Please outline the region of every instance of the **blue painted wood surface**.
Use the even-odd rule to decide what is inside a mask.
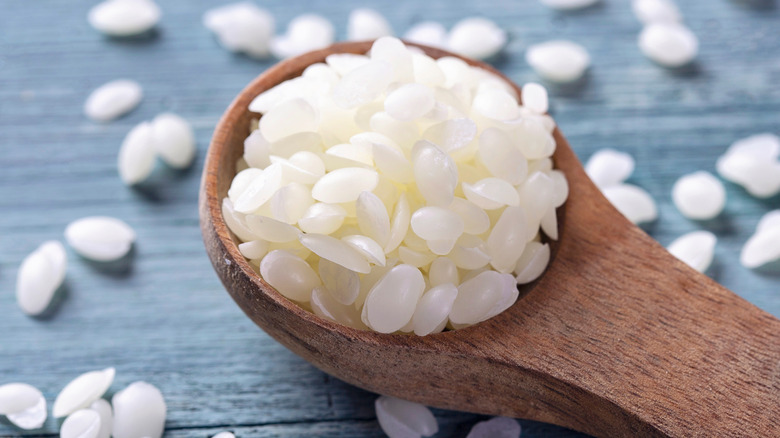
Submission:
[[[84,16],[93,1],[56,0],[3,1],[0,18],[0,382],[23,381],[39,387],[51,403],[62,386],[81,372],[108,366],[118,368],[111,393],[138,379],[160,386],[169,406],[166,437],[205,437],[227,428],[242,436],[324,436],[365,437],[382,436],[373,412],[373,395],[326,376],[273,341],[249,321],[223,291],[204,253],[199,232],[196,201],[203,153],[220,114],[239,90],[273,62],[254,60],[222,50],[201,24],[202,12],[222,2],[201,0],[160,0],[165,15],[157,31],[147,37],[124,40],[103,37],[88,27]],[[640,55],[635,42],[640,29],[626,0],[604,0],[600,5],[574,13],[556,13],[531,0],[436,0],[424,1],[372,2],[400,32],[419,20],[434,19],[449,25],[466,16],[480,13],[495,20],[511,34],[510,44],[494,63],[518,83],[537,79],[522,57],[527,45],[554,38],[574,39],[590,49],[594,64],[584,80],[572,86],[550,86],[553,115],[583,160],[599,148],[610,147],[633,153],[639,165],[631,181],[647,189],[659,203],[660,219],[646,229],[664,245],[685,232],[704,228],[715,232],[720,238],[710,276],[767,311],[780,316],[780,275],[746,270],[737,263],[739,250],[764,212],[780,207],[780,197],[758,201],[733,184],[726,184],[729,200],[723,216],[703,224],[683,219],[670,202],[671,185],[678,176],[699,169],[714,171],[714,160],[735,140],[757,132],[780,132],[780,15],[773,0],[691,0],[679,2],[687,23],[701,40],[701,54],[693,67],[675,73],[655,66]],[[46,239],[60,239],[67,222],[96,213],[121,217],[136,229],[139,242],[127,264],[105,266],[91,263],[71,253],[62,300],[49,318],[27,318],[17,309],[13,292],[17,268],[24,257]],[[183,172],[159,171],[144,190],[129,190],[117,179],[115,164],[118,147],[130,127],[163,111],[173,111],[189,119],[195,127],[200,155],[193,169]],[[98,85],[119,77],[133,78],[143,85],[146,97],[138,109],[111,124],[95,124],[82,115],[83,99]],[[268,0],[261,3],[275,14],[280,29],[297,14],[313,10],[333,20],[343,37],[349,11],[365,1],[299,2]],[[443,431],[437,436],[465,436],[472,424],[483,417],[463,413],[435,411]],[[581,435],[553,426],[523,421],[525,437],[572,437]],[[59,422],[50,418],[41,431],[21,432],[0,419],[0,436],[56,436]]]

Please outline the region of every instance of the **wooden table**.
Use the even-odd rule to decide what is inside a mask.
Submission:
[[[240,436],[303,436],[364,437],[383,436],[374,418],[374,395],[330,378],[274,342],[247,319],[223,290],[206,257],[199,234],[196,200],[203,154],[217,120],[236,92],[274,61],[257,61],[222,50],[201,24],[201,13],[221,2],[202,0],[164,0],[164,16],[158,30],[148,37],[125,40],[105,38],[88,27],[85,17],[92,0],[4,1],[0,21],[0,322],[0,384],[19,380],[41,388],[50,404],[66,382],[83,372],[113,365],[118,371],[110,394],[139,379],[160,387],[168,404],[167,437],[205,437],[227,428]],[[670,188],[678,176],[700,169],[714,171],[715,160],[733,141],[750,134],[780,130],[780,14],[773,0],[688,0],[680,4],[687,23],[701,40],[701,54],[693,67],[673,72],[655,66],[640,54],[635,42],[640,29],[626,1],[606,0],[599,6],[568,14],[552,12],[533,1],[439,1],[372,2],[401,32],[422,19],[434,19],[449,25],[464,17],[480,13],[495,20],[511,34],[509,45],[494,64],[519,83],[537,79],[522,57],[527,45],[555,38],[574,39],[589,49],[594,63],[585,80],[571,86],[550,86],[553,115],[582,159],[605,146],[629,152],[637,158],[637,169],[630,181],[647,189],[659,203],[660,219],[646,230],[663,244],[688,231],[707,228],[720,236],[711,276],[768,312],[780,316],[780,274],[747,270],[738,264],[738,252],[763,213],[780,207],[780,197],[759,201],[729,182],[727,210],[716,220],[700,223],[684,219],[671,203]],[[86,215],[110,215],[124,219],[138,231],[138,242],[129,263],[104,266],[69,253],[69,268],[61,302],[49,318],[35,319],[23,315],[16,306],[14,294],[16,271],[22,259],[46,239],[61,239],[66,223]],[[122,139],[132,126],[167,110],[184,116],[195,126],[200,157],[190,171],[174,172],[161,169],[143,190],[128,190],[116,175],[116,155]],[[86,119],[81,108],[88,93],[102,83],[121,77],[133,78],[144,86],[145,98],[138,109],[113,123],[97,124]],[[343,37],[349,11],[365,2],[296,2],[269,0],[261,3],[273,12],[282,30],[293,16],[313,10],[331,19]],[[481,416],[436,410],[442,437],[463,436]],[[573,437],[582,435],[550,425],[523,421],[524,437]],[[0,419],[0,436],[55,436],[60,425],[51,417],[40,431],[20,432]]]

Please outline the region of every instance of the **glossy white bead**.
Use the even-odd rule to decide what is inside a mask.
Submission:
[[[114,438],[136,438],[140,437],[159,438],[163,435],[167,409],[163,396],[159,389],[148,383],[140,381],[133,383],[113,396],[112,401],[114,412],[114,421],[112,434]]]
[[[48,308],[57,290],[64,280],[66,274],[67,258],[63,245],[57,241],[49,241],[44,243],[24,259],[18,271],[16,287],[16,297],[18,305],[27,315],[38,315]]]
[[[130,226],[120,219],[104,216],[93,216],[82,218],[72,222],[66,227],[64,235],[67,242],[74,250],[84,257],[95,261],[106,262],[117,260],[125,256],[130,250],[136,238],[135,232]]]
[[[428,408],[419,404],[387,396],[380,396],[375,403],[376,414],[381,428],[390,438],[406,438],[426,436],[430,436],[438,432],[438,425],[436,419]]]
[[[678,179],[673,186],[672,191],[672,198],[675,205],[680,212],[686,217],[691,219],[702,220],[712,219],[720,214],[725,206],[726,202],[726,191],[721,182],[710,173],[703,171],[699,171],[684,176]]]
[[[90,119],[103,122],[115,119],[133,110],[142,101],[143,93],[141,86],[136,81],[125,79],[118,79],[102,85],[93,91],[88,97],[84,105],[84,112]]]

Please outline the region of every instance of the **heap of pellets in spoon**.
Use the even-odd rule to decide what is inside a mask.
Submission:
[[[245,141],[245,153],[222,208],[228,227],[244,242],[238,248],[257,267],[260,275],[283,295],[323,317],[357,328],[389,333],[401,331],[423,335],[474,324],[496,315],[513,304],[518,295],[517,284],[531,282],[543,272],[550,254],[546,238],[557,239],[556,208],[565,201],[569,189],[562,173],[552,168],[554,122],[547,114],[547,94],[543,87],[531,83],[524,89],[525,103],[521,106],[513,88],[498,76],[451,56],[435,60],[391,37],[377,39],[368,55],[336,54],[307,68],[302,75],[262,93],[250,105],[248,110],[262,114],[257,128]]]

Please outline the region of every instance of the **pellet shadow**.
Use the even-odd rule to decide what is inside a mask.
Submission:
[[[583,75],[575,81],[567,83],[558,83],[546,81],[545,84],[553,94],[557,96],[571,98],[578,98],[583,95],[591,79],[591,72],[589,68]]]
[[[722,265],[720,261],[715,256],[709,268],[702,273],[706,275],[712,279],[717,282],[721,275],[722,271]]]
[[[657,227],[659,222],[660,222],[660,214],[659,217],[649,222],[644,222],[637,224],[637,226],[650,236],[652,236]]]
[[[753,272],[763,277],[780,278],[780,259],[774,261],[753,269]]]
[[[129,252],[121,258],[113,261],[109,261],[105,262],[92,260],[81,256],[82,261],[91,268],[101,274],[114,278],[121,279],[129,277],[133,271],[133,262],[136,252],[136,244],[133,244]]]
[[[606,7],[605,1],[609,0],[601,0],[594,3],[584,7],[580,8],[565,10],[556,10],[554,11],[557,17],[564,16],[566,17],[570,16],[574,17],[579,16],[583,16],[591,14],[598,13],[602,12]]]
[[[127,36],[106,36],[106,40],[107,40],[114,44],[129,46],[141,46],[153,43],[162,37],[163,31],[156,26],[144,32],[139,34]]]
[[[695,60],[683,66],[674,68],[668,67],[663,66],[669,74],[675,77],[680,78],[693,78],[698,77],[704,74],[704,70],[700,63]]]
[[[774,11],[777,9],[776,0],[731,0],[731,3],[739,7],[751,9],[758,11]]]
[[[485,60],[485,62],[492,66],[498,70],[504,71],[508,65],[511,59],[504,50],[503,50],[495,55]]]
[[[734,225],[734,220],[730,214],[724,212],[714,218],[706,220],[698,220],[690,219],[691,222],[695,224],[697,228],[701,228],[719,235],[731,235],[735,233],[736,229]]]
[[[157,204],[162,204],[168,200],[164,193],[171,188],[172,182],[179,183],[186,181],[194,175],[199,175],[202,168],[202,164],[196,156],[192,164],[186,168],[181,169],[168,166],[158,162],[149,177],[140,183],[135,184],[130,187],[133,192],[145,201]]]
[[[780,193],[779,193],[775,195],[767,198],[756,198],[758,201],[768,208],[773,209],[779,209],[780,207]]]

